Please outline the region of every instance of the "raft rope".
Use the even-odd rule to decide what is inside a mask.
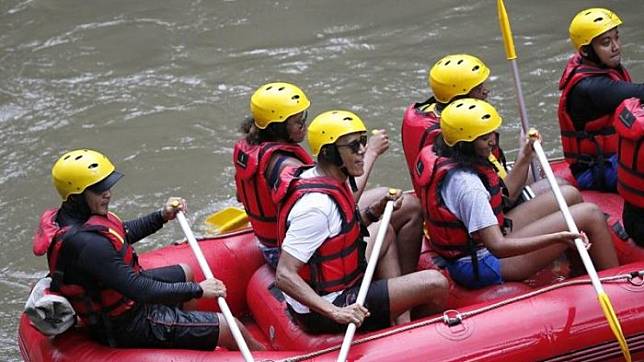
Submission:
[[[501,301],[489,305],[481,308],[462,313],[455,310],[448,310],[443,313],[443,316],[433,318],[413,323],[366,337],[354,340],[351,344],[353,346],[389,336],[429,325],[438,322],[442,322],[449,326],[457,325],[465,319],[509,304],[530,298],[537,295],[561,288],[586,284],[590,284],[591,280],[588,278],[577,280],[567,281],[546,287]],[[599,278],[603,282],[616,282],[621,280],[625,280],[634,285],[640,287],[644,285],[644,270],[629,273]],[[341,345],[338,345],[301,355],[287,358],[279,361],[290,362],[295,362],[307,360],[317,357],[326,353],[335,351],[340,349]],[[637,278],[641,280],[634,280]]]

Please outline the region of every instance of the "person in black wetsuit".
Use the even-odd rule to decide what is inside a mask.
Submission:
[[[629,74],[621,63],[621,45],[618,26],[623,22],[613,11],[602,8],[591,8],[579,12],[572,21],[569,28],[570,38],[578,53],[569,59],[559,84],[559,88],[562,92],[559,104],[558,113],[564,154],[581,189],[588,189],[615,192],[617,180],[617,137],[613,123],[618,116],[614,112],[624,100],[633,97],[644,99],[644,84],[632,82]]]
[[[198,298],[226,297],[226,288],[221,281],[213,278],[197,283],[192,280],[192,273],[188,265],[180,264],[148,270],[141,269],[131,244],[159,230],[166,222],[175,218],[177,212],[185,208],[185,200],[174,197],[169,198],[161,210],[131,221],[123,222],[114,214],[108,211],[112,188],[122,176],[105,155],[95,151],[83,149],[69,152],[62,156],[52,168],[53,181],[63,200],[61,208],[44,211],[34,242],[34,251],[38,245],[46,247],[52,282],[51,289],[67,297],[78,315],[82,324],[88,327],[92,336],[102,343],[117,347],[178,348],[212,350],[218,345],[230,349],[238,349],[224,317],[218,313],[182,310],[182,304]],[[264,349],[247,331],[241,323],[237,322],[251,350]]]

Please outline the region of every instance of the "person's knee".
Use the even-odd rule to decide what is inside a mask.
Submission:
[[[583,202],[583,198],[581,193],[578,189],[571,185],[567,184],[561,186],[560,189],[568,205],[572,205],[581,203]]]
[[[586,224],[586,227],[592,226],[601,225],[606,223],[606,216],[599,206],[593,203],[585,202],[577,205],[581,211],[581,222]]]
[[[229,326],[222,313],[216,313],[219,320],[219,328],[218,345],[227,349],[236,349],[236,344],[233,336]]]

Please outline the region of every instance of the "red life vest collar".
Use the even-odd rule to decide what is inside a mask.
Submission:
[[[233,161],[235,168],[235,178],[238,200],[243,204],[258,240],[268,247],[277,247],[277,208],[272,194],[281,188],[279,175],[275,175],[274,180],[275,184],[271,185],[267,179],[268,172],[278,172],[268,170],[270,161],[276,153],[284,154],[296,158],[304,164],[313,164],[313,159],[300,145],[281,142],[265,142],[258,145],[251,145],[245,139],[241,139],[234,146]],[[274,168],[281,167],[276,164]]]

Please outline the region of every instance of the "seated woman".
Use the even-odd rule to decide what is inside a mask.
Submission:
[[[441,115],[441,133],[433,146],[425,147],[419,155],[416,179],[421,186],[421,197],[433,249],[446,260],[448,270],[455,281],[469,288],[477,288],[509,281],[522,281],[548,265],[570,247],[574,248],[574,239],[585,236],[566,231],[566,225],[561,213],[557,211],[552,193],[542,194],[504,214],[502,208],[502,194],[513,196],[525,183],[530,162],[533,155],[532,140],[527,140],[521,149],[514,167],[503,182],[487,158],[495,145],[494,131],[500,127],[502,119],[491,105],[481,100],[466,98],[450,104]],[[590,241],[587,245],[590,255],[598,270],[617,266],[618,262],[603,213],[595,204],[579,202],[569,208],[577,226],[587,234]],[[576,198],[571,186],[563,186],[562,191],[570,197]]]

